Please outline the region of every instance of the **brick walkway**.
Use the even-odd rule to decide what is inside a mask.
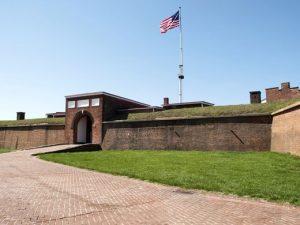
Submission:
[[[294,207],[246,199],[196,191],[183,191],[178,188],[149,183],[132,179],[88,171],[43,161],[30,155],[34,153],[58,150],[67,146],[57,146],[47,148],[0,154],[0,225],[11,224],[131,224],[205,224],[209,225],[220,224],[245,224],[257,224],[300,225],[300,207]]]

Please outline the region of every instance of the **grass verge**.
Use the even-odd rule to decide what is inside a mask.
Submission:
[[[300,206],[300,158],[295,156],[268,152],[249,152],[245,153],[229,152],[202,152],[190,151],[186,152],[172,151],[134,151],[130,150],[124,151],[116,151],[81,152],[77,153],[55,153],[43,154],[39,156],[42,159],[73,166],[117,175],[121,175],[185,188],[200,189],[238,195],[239,196],[247,196],[279,202],[286,202]]]
[[[0,126],[10,126],[25,125],[42,124],[64,124],[65,122],[65,118],[42,118],[38,119],[34,119],[18,120],[12,120],[0,121]]]
[[[1,149],[0,147],[0,153],[4,153],[13,151],[14,150],[8,149]]]

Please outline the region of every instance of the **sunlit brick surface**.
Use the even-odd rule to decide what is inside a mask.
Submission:
[[[209,225],[220,224],[257,224],[300,225],[300,208],[277,204],[226,196],[198,191],[184,191],[174,187],[168,187],[127,178],[83,170],[40,160],[30,155],[34,153],[50,151],[66,148],[66,146],[58,146],[48,148],[0,154],[0,224],[96,224],[205,224]]]

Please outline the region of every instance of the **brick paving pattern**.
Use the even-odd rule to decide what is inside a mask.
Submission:
[[[123,177],[89,171],[44,161],[38,159],[31,154],[35,153],[53,151],[69,147],[67,146],[55,146],[46,148],[0,154],[0,225],[13,224],[81,224],[131,224],[201,224],[205,225],[224,224],[252,225],[257,224],[300,225],[300,207],[295,207],[260,201],[222,195],[192,190],[182,190],[178,188],[149,183]]]

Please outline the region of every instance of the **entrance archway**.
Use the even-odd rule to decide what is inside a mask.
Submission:
[[[77,124],[76,135],[76,143],[91,143],[92,141],[92,121],[90,117],[86,115],[82,117],[81,117]]]

